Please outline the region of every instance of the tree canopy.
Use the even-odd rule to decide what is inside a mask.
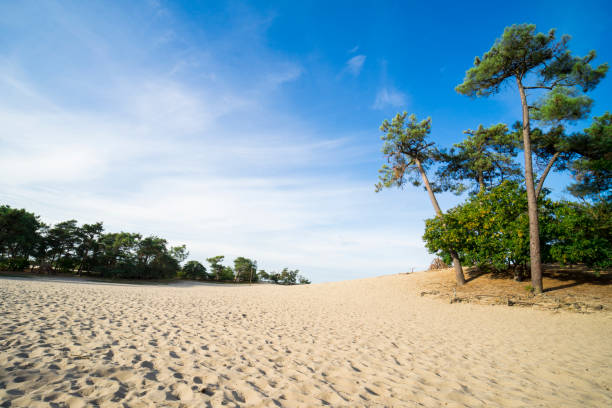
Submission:
[[[603,115],[594,119],[592,125],[581,133],[577,133],[571,138],[572,150],[578,153],[580,157],[571,164],[570,169],[576,182],[569,186],[570,192],[579,198],[588,198],[594,200],[612,201],[612,115],[609,111]]]
[[[520,167],[514,160],[518,150],[518,142],[515,134],[508,131],[508,127],[503,123],[486,128],[481,125],[475,130],[467,130],[463,132],[468,136],[461,142],[456,144],[449,150],[442,150],[437,159],[442,164],[436,172],[441,189],[459,194],[467,190],[474,193],[488,190],[498,185],[505,180],[516,179],[520,174]]]
[[[455,88],[459,93],[469,96],[488,96],[498,92],[506,80],[513,78],[521,80],[533,71],[535,75],[535,83],[525,89],[546,89],[552,91],[543,100],[542,105],[552,107],[562,105],[575,105],[579,100],[567,100],[576,97],[576,90],[581,89],[584,93],[593,89],[605,75],[608,69],[608,64],[602,64],[595,68],[590,63],[596,56],[595,50],[582,57],[573,56],[568,49],[569,35],[564,35],[557,41],[556,30],[552,29],[547,34],[535,32],[537,27],[533,24],[520,24],[506,27],[501,38],[497,39],[489,51],[474,60],[474,66],[467,71],[464,82]]]
[[[376,191],[380,191],[385,187],[402,187],[408,182],[418,187],[423,182],[419,166],[426,170],[438,153],[434,143],[428,140],[428,136],[431,131],[431,117],[419,122],[414,114],[408,116],[406,111],[401,114],[397,114],[391,121],[385,120],[379,129],[385,133],[381,138],[384,142],[382,151],[388,161],[380,170],[379,181],[376,185]]]

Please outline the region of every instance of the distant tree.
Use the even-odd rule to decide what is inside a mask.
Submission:
[[[81,243],[81,238],[76,220],[69,220],[55,224],[48,232],[47,239],[51,256],[51,264],[55,270],[61,270],[65,272],[72,272],[76,266],[78,261],[76,258],[76,249]]]
[[[95,264],[97,256],[100,250],[100,240],[104,230],[102,222],[100,222],[93,224],[85,224],[76,231],[79,237],[79,244],[76,249],[76,253],[79,260],[78,269],[78,273],[80,276],[83,270],[90,271]]]
[[[169,260],[162,257],[167,254],[167,242],[165,239],[154,236],[150,236],[143,239],[138,242],[136,256],[137,254],[137,278],[149,278],[156,277],[158,271],[154,271],[154,266],[163,266]],[[156,264],[154,261],[160,261]]]
[[[235,277],[234,272],[232,268],[227,266],[224,266],[221,272],[219,280],[224,281],[234,281]]]
[[[427,137],[431,131],[431,121],[430,117],[418,123],[415,115],[411,115],[406,122],[407,112],[402,114],[397,114],[391,121],[385,120],[380,128],[385,134],[381,137],[384,142],[382,150],[387,159],[388,164],[383,165],[380,171],[380,181],[376,186],[376,192],[380,191],[385,187],[403,187],[409,180],[415,187],[423,183],[437,215],[442,217],[442,212],[433,191],[437,188],[431,185],[426,173],[427,167],[439,156],[433,142],[428,142]],[[459,258],[455,251],[451,249],[450,254],[452,258],[455,271],[457,284],[462,285],[466,282]]]
[[[137,268],[138,258],[137,252],[139,248],[139,243],[142,238],[141,234],[121,232],[119,233],[111,233],[102,235],[100,240],[101,256],[101,261],[98,267],[101,271],[103,276],[125,278],[138,276]]]
[[[38,270],[50,273],[54,270],[75,272],[80,275],[84,272],[112,278],[163,279],[179,277],[203,280],[209,278],[206,268],[199,262],[193,260],[180,267],[189,254],[185,245],[169,247],[167,240],[156,236],[143,237],[137,233],[104,233],[103,223],[85,224],[79,227],[76,220],[63,221],[51,227],[40,222],[39,217],[24,210],[13,209],[8,206],[0,206],[0,269],[23,269],[30,265],[32,272],[38,265]],[[277,283],[294,284],[298,278],[302,284],[308,280],[298,276],[298,270],[292,271],[285,268],[282,274],[277,273],[269,274],[263,270],[257,271],[257,262],[244,257],[239,257],[234,260],[235,270],[222,264],[225,256],[221,255],[206,259],[211,265],[211,277],[220,281],[242,281],[257,282],[260,278],[272,280]]]
[[[29,257],[35,255],[36,249],[38,244],[41,239],[41,232],[43,225],[38,216],[23,209],[14,209],[8,206],[4,205],[0,207],[0,267],[6,269],[17,270],[25,268],[29,265]]]
[[[258,276],[262,281],[266,281],[270,280],[270,276],[264,269],[258,271]]]
[[[189,251],[187,251],[186,246],[187,245],[180,245],[182,246],[171,247],[169,253],[169,255],[173,258],[180,264],[184,262],[187,258],[189,255]]]
[[[51,269],[50,259],[51,253],[48,237],[48,232],[50,228],[47,224],[42,224],[40,230],[39,236],[35,244],[32,252],[33,260],[30,271],[33,272],[35,267],[38,267],[39,272],[49,273]]]
[[[277,284],[281,281],[281,274],[277,272],[271,272],[269,275],[269,280]]]
[[[207,261],[210,265],[210,269],[213,276],[215,280],[220,280],[222,276],[224,271],[224,267],[221,263],[224,259],[223,255],[213,257],[205,259],[207,260]]]
[[[469,190],[473,193],[486,191],[498,185],[503,181],[515,179],[520,173],[520,169],[513,159],[518,153],[516,136],[508,130],[507,125],[499,124],[486,129],[481,125],[475,130],[467,130],[463,132],[468,136],[460,143],[456,144],[448,151],[440,151],[438,160],[444,163],[436,172],[442,190],[450,190],[457,194]],[[468,183],[467,187],[464,182]]]
[[[530,252],[532,285],[536,293],[542,293],[542,274],[537,199],[534,180],[532,154],[532,141],[530,121],[530,111],[539,110],[540,118],[568,115],[572,112],[582,112],[587,102],[578,91],[586,92],[593,89],[606,74],[608,67],[605,63],[596,68],[591,67],[590,62],[596,57],[594,50],[583,58],[572,56],[567,46],[570,37],[564,36],[557,42],[554,29],[547,34],[535,33],[536,25],[522,24],[506,27],[502,36],[482,58],[475,57],[474,66],[467,71],[464,82],[456,87],[457,92],[473,97],[486,96],[497,93],[507,80],[515,80],[521,100],[523,145],[525,160],[525,179],[527,194],[530,235]],[[539,103],[529,105],[526,91],[538,89],[549,91]],[[532,79],[536,82],[526,86],[525,82]]]
[[[280,274],[280,281],[282,284],[289,285],[294,285],[297,283],[297,279],[299,272],[299,270],[289,270],[288,268],[284,268]]]
[[[570,165],[570,169],[576,182],[569,187],[570,192],[577,197],[612,202],[612,115],[609,111],[603,115],[594,119],[592,125],[583,132],[573,135],[570,142],[573,150],[581,156]]]
[[[181,276],[187,279],[206,280],[208,277],[205,266],[203,266],[199,261],[191,260],[186,263],[183,267]]]
[[[240,281],[257,282],[257,264],[256,262],[244,257],[237,257],[234,261],[234,270],[236,275],[235,277],[236,281]]]
[[[311,281],[304,277],[305,276],[300,275],[299,274],[298,279],[299,284],[311,284]]]

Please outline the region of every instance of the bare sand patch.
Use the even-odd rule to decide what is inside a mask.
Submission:
[[[506,275],[500,275],[471,268],[465,268],[468,283],[461,287],[457,286],[454,272],[452,268],[430,271],[414,275],[415,284],[419,289],[419,295],[438,298],[455,303],[460,302],[528,307],[554,311],[568,311],[583,313],[612,312],[612,271],[603,271],[596,275],[592,272],[579,267],[564,267],[546,264],[543,275],[544,293],[540,295],[535,295],[530,291],[531,283],[528,279],[519,282]]]
[[[612,406],[612,313],[582,314],[468,304],[450,304],[418,295],[421,273],[297,287],[266,285],[240,286],[184,285],[116,285],[0,278],[0,405],[15,407],[79,406],[289,407],[330,406],[339,407],[380,407],[447,406],[451,407]]]

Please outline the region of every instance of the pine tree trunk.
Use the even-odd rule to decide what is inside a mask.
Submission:
[[[442,212],[440,208],[434,193],[432,189],[426,174],[419,160],[415,158],[415,163],[416,163],[429,196],[437,216],[442,218]],[[457,253],[452,248],[449,252],[453,261],[453,265],[455,272],[457,284],[460,286],[466,283],[461,264],[460,260]]]
[[[485,191],[485,185],[483,175],[484,174],[480,173],[478,174],[479,192],[481,193]]]
[[[517,77],[517,83],[521,99],[522,108],[523,124],[522,128],[524,147],[525,169],[525,180],[527,192],[530,241],[530,252],[531,274],[532,286],[535,293],[538,294],[543,292],[542,277],[542,272],[538,215],[537,198],[534,183],[530,131],[530,126],[528,106],[526,98],[525,91],[520,78]]]

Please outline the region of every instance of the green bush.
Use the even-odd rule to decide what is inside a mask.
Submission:
[[[471,265],[491,268],[495,271],[502,272],[510,270],[521,271],[526,270],[529,263],[529,232],[526,195],[524,190],[513,182],[505,182],[488,192],[472,196],[467,202],[450,210],[444,216],[426,220],[426,229],[423,238],[429,251],[443,258],[446,263],[450,261],[449,248],[456,250],[462,262]],[[539,201],[539,211],[541,252],[542,262],[568,264],[584,264],[591,267],[603,268],[612,267],[612,205],[603,201],[595,204],[569,202],[565,201],[553,202],[542,195]]]
[[[612,268],[612,203],[602,201],[592,205],[585,203],[563,202],[555,203],[554,215],[555,221],[552,228],[554,238],[551,244],[550,254],[552,261],[564,264],[583,264],[596,269]]]
[[[518,184],[506,181],[491,190],[470,197],[467,202],[450,210],[443,216],[426,220],[426,229],[423,238],[429,251],[438,255],[447,263],[451,261],[449,251],[452,247],[457,253],[463,263],[483,267],[491,267],[497,271],[506,271],[510,269],[526,269],[529,262],[529,227],[526,194]],[[540,199],[540,214],[541,236],[548,235],[546,228],[552,218],[551,204],[550,200]],[[548,249],[543,239],[542,246],[543,259],[547,257]]]
[[[199,261],[191,260],[186,263],[183,267],[180,273],[179,277],[189,279],[205,280],[209,278],[205,267]]]

